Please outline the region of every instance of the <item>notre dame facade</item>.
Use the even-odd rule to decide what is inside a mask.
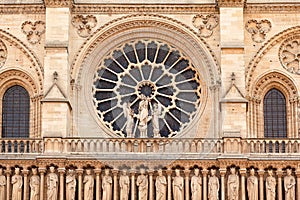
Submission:
[[[0,187],[0,200],[300,200],[300,22],[300,0],[95,0],[0,0]]]

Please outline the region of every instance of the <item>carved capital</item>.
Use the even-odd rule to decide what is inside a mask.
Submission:
[[[209,170],[205,169],[202,170],[203,177],[207,177]]]
[[[29,171],[30,170],[24,169],[23,168],[22,173],[24,176],[25,177],[27,177],[29,173]]]
[[[245,168],[241,168],[239,171],[242,177],[243,175],[245,177],[247,174],[247,169]]]
[[[278,169],[276,172],[276,173],[279,179],[280,178],[283,176],[283,172],[282,169]]]
[[[58,170],[57,170],[60,175],[64,174],[66,170],[64,169],[66,168],[58,168]]]
[[[185,177],[189,177],[190,173],[191,170],[187,169],[184,170]]]
[[[47,171],[47,169],[45,168],[39,168],[38,170],[40,174],[45,174]]]
[[[170,176],[172,175],[172,170],[171,169],[167,169],[166,172],[167,175]]]
[[[95,170],[94,168],[94,172],[98,177],[100,175],[101,171],[101,169],[96,168]]]
[[[118,169],[112,169],[112,172],[113,176],[117,176],[119,171]]]
[[[261,177],[263,177],[265,172],[264,170],[260,169],[258,171],[258,175]]]
[[[81,167],[80,169],[76,169],[76,173],[80,176],[82,176],[84,171]]]
[[[6,176],[10,176],[12,172],[12,170],[10,169],[8,169],[4,171],[6,175]]]
[[[224,177],[227,171],[227,169],[225,168],[220,168],[219,170],[221,177]]]

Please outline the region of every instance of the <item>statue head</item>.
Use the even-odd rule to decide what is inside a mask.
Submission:
[[[55,171],[55,167],[54,166],[50,166],[49,168],[51,173],[54,173]]]
[[[33,175],[37,175],[38,173],[38,172],[37,168],[32,168],[32,173]]]
[[[250,175],[254,176],[255,174],[255,170],[256,169],[252,168],[250,170]]]
[[[199,168],[195,168],[194,171],[194,173],[197,177],[199,174],[199,170],[200,172]]]
[[[211,170],[211,175],[214,176],[215,176],[216,172],[216,169],[211,169],[210,172]]]
[[[86,169],[86,173],[87,175],[91,175],[91,169]]]
[[[20,173],[20,169],[21,168],[17,167],[15,169],[15,174],[19,175]]]
[[[72,176],[73,176],[75,171],[73,170],[75,169],[69,169],[68,172],[69,175]]]
[[[106,170],[105,168],[105,175],[108,176],[110,172],[111,171],[107,168]]]
[[[163,175],[163,173],[162,169],[159,169],[158,171],[158,175],[161,176]]]
[[[231,167],[230,170],[231,174],[235,174],[236,172],[236,171],[235,167]]]
[[[143,168],[141,168],[140,171],[141,174],[145,174],[145,169]]]
[[[125,169],[123,169],[122,172],[123,175],[126,175],[127,174],[127,170]]]
[[[272,169],[269,169],[268,171],[268,175],[271,176],[273,175],[273,173]]]
[[[288,176],[290,176],[292,173],[292,169],[291,168],[287,168],[286,171]]]
[[[180,176],[180,169],[175,169],[175,172],[176,176]]]

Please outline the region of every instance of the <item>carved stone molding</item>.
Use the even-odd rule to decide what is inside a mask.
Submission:
[[[22,24],[21,28],[23,33],[26,34],[27,38],[27,41],[28,39],[29,43],[34,44],[38,43],[41,39],[41,36],[44,32],[45,34],[45,23],[42,21],[30,22],[32,21],[26,21]]]
[[[250,33],[253,41],[259,43],[263,42],[266,38],[266,33],[268,33],[271,29],[272,26],[270,21],[266,19],[260,20],[251,19],[250,21],[249,19],[245,26],[246,30]]]
[[[72,18],[72,24],[77,30],[78,35],[85,38],[86,37],[87,37],[91,34],[92,30],[97,24],[97,19],[96,17],[92,15],[88,15],[84,17],[83,15],[77,15]]]
[[[0,67],[4,66],[5,62],[7,58],[7,50],[6,46],[2,40],[0,40]]]
[[[45,6],[48,7],[71,7],[73,3],[73,0],[44,0]]]
[[[44,5],[5,5],[0,7],[0,14],[45,14],[45,9]]]
[[[246,68],[246,88],[247,92],[249,92],[252,81],[253,76],[252,76],[258,64],[267,52],[276,45],[281,42],[289,38],[300,34],[300,26],[296,26],[287,29],[277,34],[264,43],[253,57]]]
[[[282,12],[289,13],[294,12],[298,13],[300,8],[300,5],[298,4],[281,4],[277,3],[279,4],[246,4],[244,11],[246,13],[257,13],[261,14],[262,13],[276,13],[280,12],[281,14]]]
[[[216,26],[217,27],[219,21],[217,16],[212,14],[205,15],[199,14],[195,16],[194,15],[193,21],[193,25],[197,28],[198,28],[200,36],[205,38],[209,37],[213,34],[213,30]]]
[[[217,3],[219,7],[243,7],[245,3],[246,0],[216,0]]]
[[[39,81],[39,87],[41,92],[43,89],[43,67],[41,63],[35,53],[29,48],[21,41],[11,34],[5,31],[0,29],[0,39],[7,41],[10,45],[11,44],[20,50],[28,59],[31,63],[32,70],[33,69],[34,69]]]
[[[174,19],[167,17],[159,15],[149,14],[138,14],[134,15],[130,15],[119,18],[111,21],[104,25],[100,27],[92,34],[88,38],[82,45],[79,50],[74,59],[71,66],[71,76],[75,79],[80,79],[82,74],[82,67],[76,65],[83,63],[97,46],[100,43],[105,40],[109,37],[126,29],[126,30],[136,28],[144,27],[146,26],[166,28],[178,32],[178,34],[184,35],[190,40],[192,40],[190,36],[184,31],[180,28],[177,28],[180,26],[196,35],[206,47],[210,53],[216,66],[217,73],[221,73],[221,70],[214,52],[204,39],[192,29],[184,24]],[[219,75],[214,75],[214,70],[211,63],[209,62],[207,58],[204,58],[204,62],[206,63],[209,73],[211,84],[215,84],[215,78]],[[95,35],[106,27],[111,26],[118,21],[119,25],[110,28],[103,33],[95,39]],[[166,23],[165,20],[176,24],[176,27],[172,24]],[[203,50],[199,49],[199,51],[205,57]],[[198,45],[194,40],[190,42],[194,42],[196,47]],[[124,21],[122,25],[120,25],[120,21]]]
[[[280,47],[279,50],[279,59],[283,67],[284,68],[291,73],[298,74],[299,76],[300,72],[300,35],[296,35],[289,38],[284,41],[283,42]]]
[[[140,5],[109,5],[99,4],[95,5],[89,4],[87,5],[73,5],[72,10],[73,13],[83,14],[92,13],[116,14],[133,13],[175,13],[186,13],[193,14],[200,13],[217,13],[217,10],[215,5],[214,4],[210,5],[209,4],[201,5],[144,5],[146,4]]]

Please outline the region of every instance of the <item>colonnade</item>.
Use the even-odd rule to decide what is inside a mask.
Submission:
[[[224,168],[210,167],[212,168],[200,168],[196,167],[188,168],[177,168],[147,169],[144,167],[137,169],[85,168],[77,168],[73,167],[59,168],[52,166],[45,168],[34,168],[23,169],[20,167],[0,168],[0,200],[82,200],[176,200],[238,200],[255,200],[259,199],[276,200],[294,200],[299,199],[300,183],[300,173],[291,168],[279,169],[265,168],[267,169],[247,168],[240,168],[236,166],[232,166]]]

